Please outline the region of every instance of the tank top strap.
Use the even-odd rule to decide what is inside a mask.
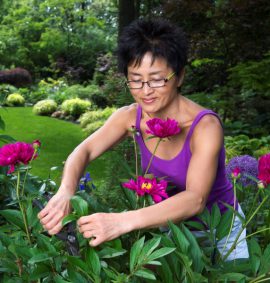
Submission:
[[[216,113],[211,110],[209,110],[205,109],[207,110],[202,110],[202,111],[198,113],[193,122],[190,128],[186,138],[186,142],[190,140],[191,137],[196,126],[202,118],[206,115],[210,114],[216,116],[219,120],[221,124],[222,124],[222,123],[217,113]]]
[[[136,124],[135,126],[137,131],[140,131],[140,124],[142,113],[142,109],[140,105],[138,105],[137,109],[136,120]]]

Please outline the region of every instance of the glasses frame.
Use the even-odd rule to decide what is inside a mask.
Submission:
[[[175,73],[176,72],[173,72],[171,73],[166,77],[162,79],[158,80],[158,81],[162,81],[163,79],[164,83],[163,85],[154,87],[150,86],[150,82],[153,81],[157,81],[157,80],[140,81],[141,85],[141,87],[135,87],[137,88],[131,87],[129,85],[130,82],[135,82],[131,80],[126,81],[126,85],[127,85],[129,89],[141,89],[143,88],[145,83],[147,84],[149,88],[157,88],[164,87],[169,80],[174,77]]]

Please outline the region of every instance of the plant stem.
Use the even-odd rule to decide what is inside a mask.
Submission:
[[[159,138],[157,143],[152,154],[146,170],[144,174],[145,175],[146,175],[150,167],[154,156],[159,145],[162,140],[162,138]]]
[[[34,158],[37,151],[37,149],[34,149],[34,152],[32,156],[30,161],[29,161],[27,169],[26,169],[23,183],[22,188],[21,194],[22,196],[24,195],[24,191],[26,179],[27,175],[28,175],[29,167],[31,164]]]
[[[253,200],[253,201],[250,211],[250,215],[252,213],[253,209],[254,206],[260,193],[260,192],[264,189],[258,188],[257,192]],[[249,214],[247,218],[250,216]]]
[[[19,188],[20,186],[20,173],[18,170],[17,179],[16,193],[19,205],[22,215],[24,224],[27,237],[28,240],[31,245],[31,240],[29,231],[28,226],[27,219],[24,207],[22,201],[21,203],[20,194]]]
[[[223,252],[225,249],[227,245],[229,238],[231,234],[235,218],[236,201],[236,179],[233,179],[233,183],[234,199],[234,205],[233,207],[234,209],[231,223],[228,236],[227,235],[226,241],[220,254],[221,254],[222,257]]]
[[[248,220],[242,227],[238,233],[231,247],[227,253],[224,257],[223,260],[225,260],[236,246],[238,242],[237,242],[240,236],[244,230],[255,215],[265,202],[268,198],[268,196],[266,196],[262,201],[261,203]]]
[[[135,138],[135,134],[133,131],[132,135],[134,144],[135,160],[135,167],[136,173],[135,171],[136,175],[136,179],[138,176],[138,157],[137,148],[137,144]]]

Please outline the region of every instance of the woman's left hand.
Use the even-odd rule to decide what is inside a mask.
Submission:
[[[93,247],[97,246],[104,242],[109,241],[131,231],[132,230],[131,225],[131,221],[128,221],[128,217],[126,217],[126,213],[96,213],[91,215],[81,217],[77,222],[78,227],[80,233],[82,233],[84,238],[91,238],[89,244]]]

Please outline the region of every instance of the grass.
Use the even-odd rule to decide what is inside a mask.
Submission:
[[[59,184],[61,178],[62,168],[55,171],[50,170],[51,167],[59,166],[62,167],[63,163],[71,152],[83,139],[83,133],[79,125],[65,121],[43,116],[33,115],[31,107],[10,107],[6,108],[0,108],[0,114],[6,125],[5,131],[0,131],[3,134],[9,135],[18,141],[22,141],[30,143],[36,139],[40,139],[42,145],[40,155],[37,159],[33,161],[33,167],[30,174],[36,175],[44,179],[49,177],[49,175]],[[102,177],[102,168],[104,168],[106,158],[106,154],[91,163],[87,170],[91,169],[91,175],[95,183],[98,183]]]

